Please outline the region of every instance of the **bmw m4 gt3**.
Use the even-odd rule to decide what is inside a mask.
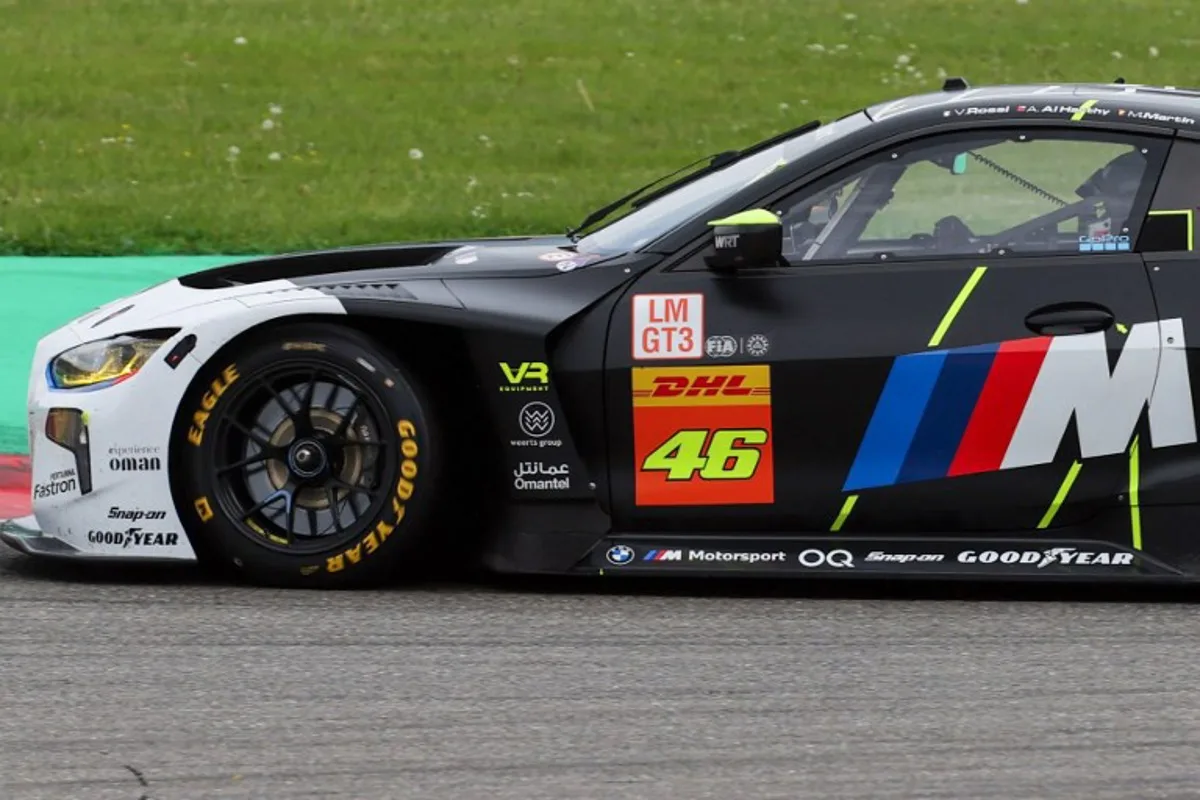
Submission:
[[[1200,92],[1115,84],[972,87],[952,78],[941,91],[866,107],[825,125],[813,122],[746,149],[715,154],[597,210],[567,235],[385,245],[268,257],[183,276],[103,307],[46,336],[36,348],[28,400],[33,473],[33,515],[4,525],[5,543],[39,558],[194,560],[231,566],[256,583],[345,588],[420,574],[441,561],[510,572],[607,575],[954,576],[1195,581],[1200,575],[1200,461],[1192,370],[1200,309],[1200,260],[1194,233],[1200,198]]]

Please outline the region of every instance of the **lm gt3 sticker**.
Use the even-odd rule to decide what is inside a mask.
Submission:
[[[656,368],[634,367],[632,374],[636,506],[767,504],[774,502],[773,447],[769,364],[737,366]]]
[[[1035,337],[976,346],[903,355],[895,359],[844,485],[846,491],[1052,463],[1073,417],[1083,459],[1124,453],[1148,403],[1151,445],[1157,448],[1197,443],[1197,433],[1181,318],[1132,325],[1115,367],[1110,372],[1108,348],[1104,332],[1060,337]]]
[[[698,359],[704,356],[705,335],[704,312],[704,295],[700,293],[685,294],[635,294],[632,300],[632,360],[663,360]]]

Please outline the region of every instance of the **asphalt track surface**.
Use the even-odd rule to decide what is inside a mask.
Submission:
[[[283,592],[230,586],[185,569],[84,570],[44,567],[0,547],[0,799],[179,800],[186,798],[475,798],[527,800],[589,798],[1091,798],[1200,797],[1200,611],[1191,592],[856,585],[680,584],[460,582],[366,593]]]

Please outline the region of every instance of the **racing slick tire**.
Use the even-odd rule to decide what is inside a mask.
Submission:
[[[172,445],[176,501],[199,560],[225,565],[250,582],[275,586],[325,588],[361,588],[404,576],[406,562],[420,563],[431,542],[433,504],[439,468],[438,438],[428,396],[416,379],[365,334],[333,325],[307,323],[255,332],[222,351],[201,369],[180,407]]]

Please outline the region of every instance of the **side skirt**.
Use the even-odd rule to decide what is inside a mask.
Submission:
[[[677,534],[615,535],[600,540],[571,571],[606,575],[693,574],[781,577],[987,577],[1008,579],[1073,578],[1100,580],[1126,579],[1199,580],[1200,575],[1190,574],[1137,550],[1117,544],[1084,539],[1022,538],[983,538],[832,536],[689,536]]]
[[[495,529],[482,554],[483,566],[499,573],[558,575],[686,575],[792,577],[909,577],[913,578],[1139,580],[1192,583],[1200,580],[1200,538],[1191,533],[1200,528],[1200,505],[1149,506],[1139,509],[1137,536],[1132,535],[1129,509],[1118,509],[1095,517],[1084,525],[1033,531],[1006,531],[972,534],[938,531],[895,533],[792,532],[769,534],[758,531],[709,531],[613,532],[608,516],[577,502],[513,508]]]

